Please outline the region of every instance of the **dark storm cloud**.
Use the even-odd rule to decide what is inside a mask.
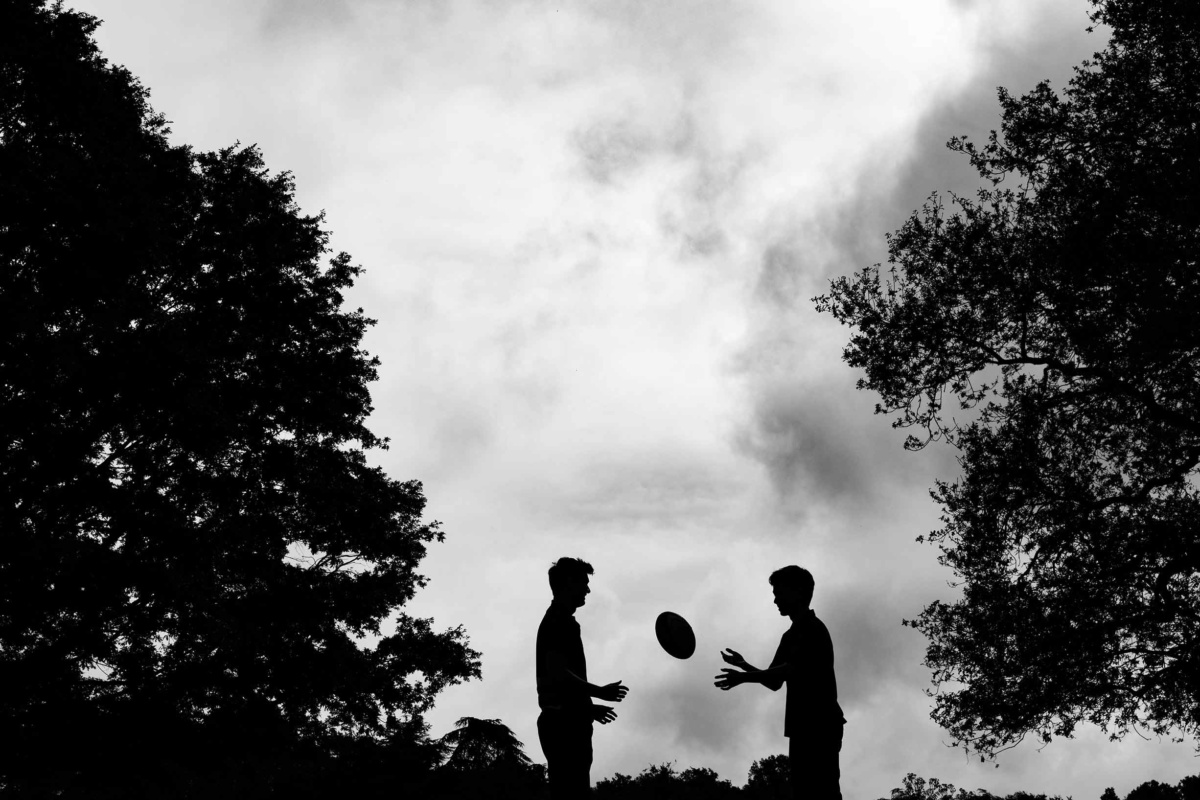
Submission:
[[[743,430],[736,439],[739,449],[765,465],[778,492],[783,496],[802,491],[808,497],[820,497],[826,502],[835,501],[847,493],[857,494],[867,479],[866,459],[869,452],[853,427],[855,420],[844,413],[845,405],[825,388],[798,382],[759,388],[754,409],[754,426]]]
[[[916,455],[902,449],[905,432],[894,430],[888,418],[873,414],[876,397],[854,389],[855,375],[835,361],[839,346],[834,325],[794,302],[811,294],[811,274],[806,274],[802,251],[782,243],[767,249],[755,292],[761,326],[732,365],[748,381],[751,407],[748,421],[734,433],[735,449],[765,466],[782,509],[791,516],[818,507],[838,509],[857,521],[888,510],[896,491],[922,493],[935,474],[948,475],[956,466],[951,448],[932,448]],[[820,361],[810,358],[814,349],[819,351]]]

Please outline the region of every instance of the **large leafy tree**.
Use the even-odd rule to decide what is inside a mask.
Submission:
[[[1093,0],[1092,19],[1112,32],[1103,50],[1081,66],[1061,95],[1044,82],[1020,98],[1001,90],[1002,128],[982,147],[958,138],[949,143],[987,179],[977,197],[933,198],[889,239],[889,262],[834,281],[817,306],[855,329],[844,358],[866,372],[859,385],[880,393],[879,410],[913,431],[910,448],[941,438],[960,448],[961,476],[935,488],[945,525],[931,535],[962,588],[960,599],[930,604],[913,624],[929,638],[926,660],[935,680],[933,717],[961,744],[990,755],[1032,733],[1048,741],[1090,720],[1117,737],[1140,725],[1160,734],[1200,734],[1200,363],[1200,15],[1188,0]]]
[[[343,293],[361,271],[345,253],[330,257],[321,216],[304,216],[295,205],[290,175],[269,173],[253,146],[202,153],[168,143],[166,122],[148,106],[147,93],[128,72],[105,62],[92,39],[96,19],[34,0],[0,3],[0,573],[0,738],[7,742],[0,784],[46,776],[45,758],[58,776],[125,753],[152,753],[162,740],[220,730],[224,739],[246,743],[304,742],[325,753],[366,741],[386,743],[423,733],[421,717],[442,687],[479,674],[478,659],[459,629],[440,631],[399,611],[425,581],[416,569],[429,543],[443,537],[436,524],[421,521],[425,502],[420,483],[396,481],[367,463],[366,452],[387,443],[365,427],[378,361],[359,347],[370,319],[343,307]]]

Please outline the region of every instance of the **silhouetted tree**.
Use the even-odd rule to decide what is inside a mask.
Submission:
[[[787,754],[777,754],[753,762],[749,771],[747,783],[743,788],[746,795],[757,800],[787,800],[792,797],[790,786],[790,763]]]
[[[971,797],[971,793],[965,790],[958,789],[954,785],[945,783],[936,778],[925,779],[913,773],[908,773],[903,780],[902,786],[893,789],[890,796],[891,800],[966,800]]]
[[[441,737],[440,741],[449,752],[444,767],[458,771],[479,770],[510,767],[523,769],[532,763],[512,730],[498,719],[482,719],[471,717],[462,717],[457,721],[455,729]]]
[[[1177,785],[1165,784],[1155,780],[1145,782],[1134,788],[1123,800],[1193,800],[1200,795],[1200,775],[1184,777]],[[1121,800],[1113,788],[1109,787],[1104,790],[1100,800]]]
[[[1021,791],[1005,796],[996,796],[982,789],[972,791],[958,788],[951,784],[945,783],[936,778],[925,779],[913,773],[907,773],[901,785],[891,791],[890,800],[1063,800],[1058,796],[1051,797],[1044,794],[1037,794]]]
[[[723,800],[740,796],[741,790],[726,780],[721,780],[713,770],[706,768],[691,768],[676,773],[673,764],[651,765],[636,777],[616,773],[612,778],[597,781],[593,792],[596,798],[606,800]]]
[[[1136,787],[1126,796],[1125,800],[1182,800],[1180,791],[1176,786],[1162,783],[1156,780],[1150,780]]]
[[[547,787],[545,765],[532,763],[513,731],[497,719],[463,717],[457,721],[456,728],[440,738],[438,743],[448,755],[432,787],[433,794],[440,798],[521,798],[537,797]]]
[[[461,629],[443,631],[398,611],[425,582],[416,569],[428,543],[443,538],[436,524],[421,521],[425,502],[420,483],[395,481],[367,462],[366,453],[387,443],[365,427],[378,362],[359,347],[370,319],[342,307],[342,293],[362,271],[343,253],[330,258],[321,217],[300,214],[289,173],[270,175],[254,147],[199,153],[168,143],[166,122],[148,106],[147,93],[129,73],[104,61],[94,43],[95,18],[33,0],[0,3],[0,602],[0,787],[88,785],[101,774],[115,780],[194,786],[200,772],[222,772],[260,794],[317,753],[352,762],[363,744],[421,749],[424,713],[442,688],[480,673]]]
[[[889,239],[889,269],[874,266],[836,282],[817,306],[855,329],[844,358],[867,373],[859,385],[880,393],[879,412],[897,415],[896,424],[922,432],[909,438],[910,448],[943,438],[960,448],[961,477],[936,487],[945,526],[931,535],[959,580],[961,600],[932,603],[913,624],[929,638],[926,661],[933,674],[936,720],[963,746],[991,755],[1033,733],[1047,741],[1091,720],[1117,737],[1143,722],[1155,733],[1200,734],[1200,498],[1196,482],[1200,452],[1200,15],[1188,0],[1093,0],[1092,21],[1112,27],[1106,48],[1079,68],[1061,97],[1044,82],[1022,98],[1001,91],[1002,129],[983,148],[955,138],[949,145],[993,183],[976,198],[952,197],[953,212],[936,196]]]
[[[1063,800],[1060,795],[1050,796],[1043,793],[1037,794],[1024,791],[1018,791],[1001,798],[997,798],[989,793],[979,789],[973,796],[979,800]]]
[[[1186,777],[1174,786],[1154,780],[1147,781],[1134,788],[1123,800],[1195,800],[1200,794],[1200,775]],[[1108,787],[1102,795],[1100,800],[1121,800],[1116,794],[1114,788]]]

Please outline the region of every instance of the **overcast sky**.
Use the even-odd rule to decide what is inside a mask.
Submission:
[[[884,239],[931,191],[974,187],[969,166],[942,146],[955,133],[983,135],[998,124],[996,86],[1023,92],[1045,77],[1061,88],[1073,66],[1103,45],[1102,33],[1088,35],[1084,0],[863,0],[523,2],[516,0],[90,0],[73,5],[104,20],[97,37],[106,55],[141,78],[180,142],[202,149],[257,142],[272,170],[293,170],[303,211],[326,211],[333,246],[367,268],[349,300],[378,321],[365,343],[382,361],[371,428],[393,444],[375,457],[394,479],[420,479],[448,538],[424,562],[431,582],[410,609],[447,627],[463,624],[483,658],[483,679],[445,691],[429,721],[438,736],[463,715],[503,719],[538,761],[533,638],[549,597],[545,568],[560,555],[582,556],[596,566],[589,603],[578,612],[593,683],[623,679],[631,690],[614,724],[596,728],[593,781],[657,763],[708,767],[740,786],[753,760],[784,751],[783,695],[748,685],[723,694],[711,685],[727,645],[764,667],[788,623],[776,614],[766,576],[785,563],[806,565],[817,578],[813,606],[832,632],[846,726],[842,787],[847,798],[883,798],[909,772],[999,793],[1024,789],[1096,800],[1107,785],[1123,794],[1147,779],[1173,782],[1200,769],[1193,746],[1130,736],[1118,745],[1091,729],[1041,749],[1027,742],[990,765],[967,759],[929,719],[923,637],[900,624],[933,600],[953,598],[935,548],[913,541],[938,523],[927,488],[957,471],[951,450],[909,454],[839,357],[848,333],[812,308],[830,278],[883,259]],[[663,609],[682,613],[696,630],[699,651],[687,662],[667,657],[654,642],[653,620]]]

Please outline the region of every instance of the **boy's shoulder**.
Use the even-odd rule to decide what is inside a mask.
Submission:
[[[830,638],[828,628],[820,618],[816,616],[815,612],[810,609],[796,620],[784,636],[792,636],[798,639],[808,639],[815,637],[826,639]]]
[[[579,624],[572,613],[563,611],[561,608],[551,605],[545,613],[539,626],[539,631],[544,630],[548,631],[552,630],[579,631]]]

